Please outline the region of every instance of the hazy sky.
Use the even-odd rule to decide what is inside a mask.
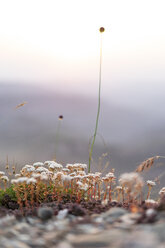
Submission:
[[[136,104],[138,100],[144,104],[146,98],[151,103],[153,98],[160,99],[164,93],[165,71],[165,2],[164,0],[0,0],[0,82],[41,83],[47,87],[51,85],[64,91],[68,90],[81,92],[85,94],[97,93],[98,85],[99,63],[100,35],[98,30],[100,26],[104,26],[103,45],[102,94],[106,97],[116,98],[117,95],[122,102],[127,102],[132,98],[132,104]]]

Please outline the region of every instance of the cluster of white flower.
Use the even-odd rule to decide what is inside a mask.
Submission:
[[[44,163],[40,162],[37,162],[32,165],[26,165],[21,169],[20,173],[15,175],[15,179],[12,179],[11,182],[13,184],[35,184],[39,181],[42,181],[43,183],[47,183],[51,182],[51,184],[56,186],[57,187],[65,186],[66,187],[72,186],[73,187],[75,186],[77,191],[83,191],[85,192],[92,187],[95,187],[95,191],[96,189],[96,185],[100,185],[98,187],[104,182],[104,178],[101,177],[101,173],[98,172],[86,174],[85,170],[87,166],[88,165],[79,163],[71,164],[67,164],[65,168],[60,164],[55,162],[56,161],[45,161]],[[109,181],[109,182],[115,179],[114,173],[110,172],[104,177]]]
[[[165,187],[163,187],[159,192],[160,197],[161,196],[164,196],[165,194]]]
[[[35,162],[34,164],[33,162],[33,167],[37,168],[40,167],[44,166],[45,165],[41,162]]]
[[[71,171],[80,171],[80,170],[84,171],[87,167],[87,165],[86,164],[76,163],[74,164],[67,164],[66,167],[68,169]]]
[[[48,164],[50,170],[51,169],[53,171],[57,171],[62,170],[63,166],[60,164],[53,161],[52,160],[51,164],[49,160],[49,166]]]
[[[75,180],[75,184],[79,180],[81,180],[85,178],[86,174],[84,170],[87,168],[87,165],[78,163],[76,164],[68,164],[65,169],[61,164],[57,163],[54,161],[45,161],[44,163],[40,162],[37,162],[32,165],[25,165],[20,171],[20,173],[15,175],[15,179],[12,179],[11,182],[13,184],[33,184],[37,183],[38,180],[43,181],[49,181],[49,180],[57,184],[61,185],[67,182],[68,183],[72,181],[70,180]],[[1,176],[5,177],[4,172],[0,172],[0,176]],[[84,184],[82,185],[81,186],[81,190],[82,189],[84,185],[85,190],[87,188],[85,184]]]
[[[0,181],[1,181],[6,184],[9,180],[8,175],[7,177],[3,171],[0,171]]]
[[[106,176],[102,178],[103,181],[108,183],[109,182],[114,181],[116,178],[114,174],[115,173],[109,172],[110,173],[106,174]]]
[[[142,178],[139,173],[135,172],[126,173],[122,174],[119,178],[119,185],[116,186],[116,178],[114,172],[116,171],[113,169],[103,177],[101,172],[90,173],[86,173],[87,165],[81,163],[67,164],[64,168],[61,164],[54,161],[47,161],[43,162],[36,162],[32,164],[27,164],[22,167],[19,173],[15,174],[15,178],[11,180],[11,184],[14,186],[14,190],[18,190],[19,193],[23,195],[23,189],[24,193],[23,199],[27,201],[27,194],[36,194],[32,198],[32,203],[35,198],[37,202],[40,202],[39,196],[39,192],[41,192],[41,198],[45,198],[49,195],[53,199],[61,199],[59,194],[71,194],[71,197],[76,196],[76,199],[80,199],[82,196],[88,199],[98,199],[102,200],[102,204],[105,205],[109,201],[117,200],[118,202],[123,201],[134,202],[134,199],[137,203],[141,197],[142,187],[144,186],[144,182]],[[152,187],[156,185],[155,181],[148,180],[146,183],[148,185],[148,189],[147,200],[145,201],[146,205],[150,206],[154,206],[158,203],[150,198]],[[5,189],[9,179],[2,170],[0,172],[0,182],[3,182]],[[165,187],[163,187],[159,193],[160,197],[165,196]]]
[[[20,174],[24,175],[26,172],[27,174],[32,172],[35,171],[35,167],[31,165],[25,165],[20,172]]]

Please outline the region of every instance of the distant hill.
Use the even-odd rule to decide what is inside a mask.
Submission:
[[[80,162],[88,163],[88,150],[89,140],[92,135],[94,130],[97,107],[97,99],[87,97],[79,95],[64,95],[52,89],[46,88],[40,88],[31,85],[27,85],[0,83],[0,160],[3,167],[7,154],[11,163],[13,159],[19,164],[30,163],[37,161],[42,161],[52,159],[56,154],[57,160],[63,163]],[[115,167],[118,173],[135,169],[136,165],[148,157],[159,154],[165,156],[165,128],[164,123],[157,123],[155,119],[146,118],[145,113],[129,108],[123,107],[113,103],[109,100],[102,99],[101,110],[99,125],[98,135],[94,151],[94,158],[96,163],[100,155],[105,152],[109,152],[110,168]],[[61,126],[58,142],[58,148],[55,152],[56,146],[56,133],[58,122],[58,117],[61,113],[64,117]],[[22,107],[15,109],[17,105],[24,101],[28,102]]]

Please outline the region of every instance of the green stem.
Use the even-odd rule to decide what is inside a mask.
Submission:
[[[89,160],[88,173],[90,173],[91,164],[93,149],[96,137],[98,125],[99,116],[100,112],[100,108],[101,98],[100,100],[101,92],[101,80],[102,64],[102,35],[101,33],[101,38],[100,53],[100,62],[99,77],[99,85],[98,100],[98,106],[97,113],[96,122],[95,129],[93,137],[93,142],[92,140],[91,148],[89,154]]]
[[[57,131],[56,129],[55,143],[55,158],[54,158],[56,161],[57,152],[58,148],[58,144],[60,131],[61,124],[61,120],[58,120]]]

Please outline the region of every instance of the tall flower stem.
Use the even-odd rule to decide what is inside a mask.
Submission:
[[[96,121],[94,133],[93,138],[90,149],[89,154],[89,160],[88,173],[90,173],[91,168],[91,164],[93,149],[97,133],[98,125],[100,111],[101,97],[101,81],[102,65],[102,33],[104,32],[104,28],[102,26],[99,30],[101,34],[100,49],[100,60],[99,75],[99,84],[98,99],[98,105],[97,112]]]
[[[58,147],[59,135],[60,135],[61,121],[63,120],[63,116],[61,114],[58,118],[58,123],[56,132],[55,141],[55,155],[54,160],[56,161]]]

